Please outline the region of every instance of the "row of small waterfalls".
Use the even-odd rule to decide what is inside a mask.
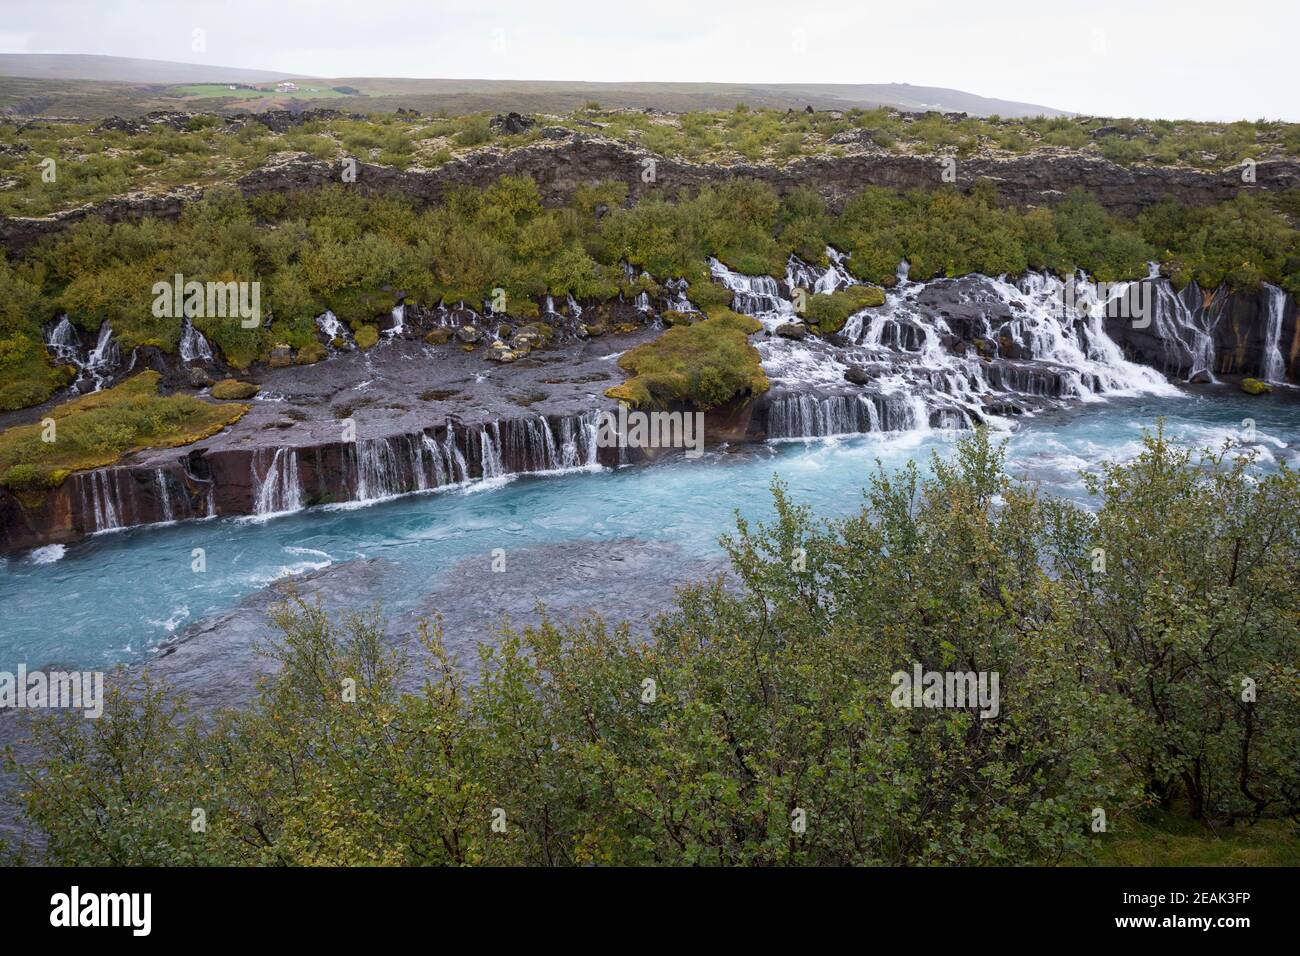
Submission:
[[[1136,360],[1107,306],[1129,286],[1099,288],[1080,276],[1067,281],[1034,272],[1017,278],[978,276],[911,282],[904,262],[882,305],[857,311],[834,335],[789,334],[789,327],[803,327],[796,292],[834,293],[857,283],[843,254],[828,248],[826,267],[790,258],[784,279],[738,274],[716,259],[710,262],[713,279],[732,292],[732,309],[757,318],[765,330],[753,339],[773,387],[755,405],[753,434],[774,442],[876,432],[965,428],[999,417],[1118,395],[1174,393],[1173,381],[1213,381],[1217,362],[1214,332],[1228,296],[1205,297],[1193,284],[1179,292],[1156,274],[1146,280],[1151,307],[1145,341],[1154,350]],[[86,533],[221,515],[270,516],[320,504],[370,501],[528,474],[549,474],[618,465],[627,455],[597,447],[597,423],[607,401],[578,416],[527,416],[478,424],[451,422],[419,432],[305,447],[288,446],[222,453],[236,463],[208,461],[195,452],[152,470],[125,465],[73,475],[68,488]],[[77,392],[107,387],[134,368],[136,353],[123,355],[106,321],[90,344],[65,316],[46,329],[46,342],[55,361],[75,367]],[[1288,300],[1283,290],[1266,285],[1261,293],[1264,342],[1257,375],[1265,381],[1284,382],[1287,363],[1281,343]],[[432,309],[436,325],[476,324],[487,334],[503,318],[459,304]],[[177,352],[182,363],[212,364],[214,350],[187,318]],[[331,350],[352,347],[347,326],[328,311],[316,320],[323,340]],[[660,285],[659,310],[693,311],[684,280]],[[561,306],[547,296],[541,314],[577,318],[583,309],[571,296]],[[404,337],[411,321],[399,304],[384,338]],[[649,293],[641,292],[633,303],[640,312],[655,312]],[[629,281],[645,275],[628,269]]]
[[[619,449],[602,449],[596,437],[601,413],[594,411],[576,416],[534,416],[473,425],[453,423],[415,433],[304,447],[267,447],[209,457],[190,453],[173,464],[149,469],[120,466],[79,473],[70,478],[72,500],[80,502],[87,533],[96,533],[143,525],[226,515],[264,517],[294,512],[311,505],[374,502],[406,494],[472,486],[506,480],[518,475],[555,475],[619,465]],[[229,474],[245,468],[246,476]]]

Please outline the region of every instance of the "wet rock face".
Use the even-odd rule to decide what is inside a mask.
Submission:
[[[658,334],[653,328],[592,342],[555,334],[541,348],[520,350],[508,365],[489,362],[482,347],[469,354],[454,345],[427,345],[419,318],[451,322],[453,315],[482,322],[472,312],[432,311],[418,318],[411,309],[400,331],[368,350],[335,351],[327,361],[307,366],[259,367],[250,376],[259,390],[248,413],[233,427],[186,448],[146,450],[129,456],[118,466],[70,476],[61,487],[35,500],[0,490],[0,553],[74,541],[85,535],[116,528],[205,517],[265,513],[337,501],[366,500],[503,475],[624,463],[619,449],[596,447],[594,415],[615,405],[602,392],[624,378],[615,361],[618,353]],[[182,364],[170,370],[178,387],[193,387],[199,376],[212,377],[204,366]],[[513,336],[538,345],[543,337],[530,325]],[[162,356],[141,348],[131,354],[138,365]],[[451,336],[451,326],[433,329]]]
[[[1150,322],[1108,316],[1104,324],[1108,335],[1120,344],[1130,359],[1160,370],[1171,377],[1202,383],[1217,375],[1250,375],[1264,379],[1300,381],[1300,330],[1294,298],[1266,285],[1253,293],[1232,293],[1226,286],[1206,292],[1193,281],[1177,293],[1166,287],[1154,296],[1154,312]]]

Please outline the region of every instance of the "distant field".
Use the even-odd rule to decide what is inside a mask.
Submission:
[[[171,87],[168,92],[187,98],[233,98],[238,99],[269,98],[281,98],[288,96],[299,98],[320,99],[336,98],[349,95],[337,91],[331,87],[322,85],[302,86],[294,93],[283,93],[273,89],[254,89],[239,87],[233,89],[227,84],[190,84]]]

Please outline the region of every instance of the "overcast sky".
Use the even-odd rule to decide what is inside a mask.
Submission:
[[[1300,0],[1129,0],[1120,3],[1059,0],[892,0],[886,4],[867,0],[464,0],[129,0],[0,0],[0,52],[90,53],[236,66],[307,75],[630,81],[912,83],[1102,115],[1300,120],[1300,73],[1296,51],[1300,28]],[[192,50],[193,30],[205,30],[206,51]]]

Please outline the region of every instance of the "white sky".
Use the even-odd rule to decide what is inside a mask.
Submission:
[[[0,0],[0,52],[91,53],[234,66],[320,76],[381,76],[618,81],[901,83],[954,88],[982,95],[1101,115],[1218,119],[1267,117],[1300,120],[1300,0],[1130,0],[1118,3],[1093,0],[806,0],[461,0],[261,0]],[[206,31],[206,52],[191,49],[194,29]]]

